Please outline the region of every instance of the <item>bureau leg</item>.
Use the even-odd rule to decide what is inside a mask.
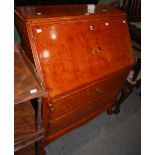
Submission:
[[[129,96],[132,91],[134,87],[132,85],[131,87],[131,83],[130,85],[127,81],[124,86],[122,88],[121,92],[121,96],[119,100],[117,102],[115,107],[112,111],[113,114],[117,114],[120,113],[120,107],[124,100]]]
[[[110,110],[107,110],[107,114],[112,115],[113,113],[112,109],[108,109]]]
[[[111,112],[116,115],[120,113],[120,107],[115,107],[115,109]]]

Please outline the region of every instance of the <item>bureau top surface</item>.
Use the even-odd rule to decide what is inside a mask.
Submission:
[[[126,14],[110,5],[101,4],[99,5],[88,4],[90,5],[65,5],[47,6],[35,6],[17,7],[15,8],[15,12],[22,20],[26,21],[30,20],[34,20],[39,19],[39,20],[47,18],[56,18],[69,19],[73,19],[75,16],[77,19],[77,16],[81,18],[90,18],[93,16],[99,17],[114,16],[121,16]]]

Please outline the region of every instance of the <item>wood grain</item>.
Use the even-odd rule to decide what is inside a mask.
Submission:
[[[110,5],[101,4],[99,5],[95,5],[95,7],[94,11],[90,13],[90,12],[88,9],[88,5],[68,5],[62,6],[64,5],[46,6],[33,6],[21,7],[17,7],[15,8],[15,12],[18,16],[19,18],[25,22],[32,22],[34,23],[43,22],[46,20],[51,21],[76,19],[89,18],[101,17],[106,16],[104,17],[114,16],[118,16],[122,15],[125,16],[126,14],[119,10],[115,8]]]
[[[35,146],[36,145],[32,144],[31,145],[18,151],[13,154],[16,155],[35,155],[35,150],[34,152],[35,148]]]
[[[100,20],[93,22],[81,22],[77,23],[65,24],[52,24],[36,26],[32,26],[33,36],[35,39],[35,43],[40,62],[41,68],[43,73],[43,77],[50,97],[58,95],[82,85],[92,82],[114,73],[120,70],[124,67],[129,67],[133,63],[132,54],[132,49],[129,40],[129,34],[127,30],[127,24],[123,24],[123,19],[119,18],[120,19],[109,19],[109,26],[105,26],[106,19]],[[102,49],[102,52],[98,55],[94,55],[92,52],[93,48],[95,48],[98,47]],[[88,28],[92,25],[95,25],[96,28],[92,31]],[[37,33],[36,30],[42,30],[42,33]],[[51,38],[55,36],[57,38]],[[112,44],[114,46],[108,46]],[[123,52],[127,50],[129,52]],[[117,52],[119,48],[119,53]]]
[[[14,60],[14,90],[15,88],[14,95],[15,102],[14,111],[14,128],[15,126],[14,133],[14,150],[15,152],[31,144],[36,142],[36,151],[40,149],[38,140],[39,141],[42,137],[43,139],[43,134],[44,130],[42,125],[41,116],[41,96],[45,94],[46,92],[45,88],[43,87],[41,82],[35,71],[35,69],[32,63],[26,56],[20,44],[15,44]],[[36,98],[39,97],[38,102],[34,102],[32,107],[32,103],[30,101],[30,100]]]
[[[72,6],[67,5],[63,6],[16,7],[15,11],[15,22],[19,30],[24,45],[29,44],[25,48],[25,52],[28,57],[32,58],[38,74],[41,80],[48,90],[48,94],[43,99],[43,109],[42,113],[45,130],[45,137],[42,143],[43,146],[58,137],[86,122],[101,112],[109,110],[115,106],[117,96],[121,89],[134,62],[132,47],[126,18],[126,14],[109,5],[95,5],[94,12],[90,12],[87,5],[74,5]]]
[[[30,102],[29,103],[28,101],[21,104],[16,105],[14,111],[14,135],[15,151],[19,150],[19,149],[23,148],[28,145],[34,143],[34,142],[43,138],[43,128],[37,131],[35,125],[35,113],[33,108]]]
[[[37,97],[45,94],[46,92],[42,86],[41,85],[39,80],[37,79],[36,74],[33,67],[32,68],[32,64],[30,64],[30,62],[26,57],[23,52],[21,46],[18,44],[15,45],[14,62],[14,104],[17,104]],[[36,91],[33,93],[30,92],[34,90]]]

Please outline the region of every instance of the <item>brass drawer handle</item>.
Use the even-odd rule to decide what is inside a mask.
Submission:
[[[94,47],[93,47],[91,52],[93,56],[94,55],[98,55],[102,53],[102,48],[100,46],[96,46]]]
[[[90,25],[89,28],[92,32],[96,27],[96,25]]]
[[[98,95],[102,95],[103,93],[103,92],[100,88],[96,88],[96,94]]]

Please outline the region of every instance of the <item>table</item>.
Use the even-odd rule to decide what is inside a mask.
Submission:
[[[20,44],[15,44],[14,61],[14,123],[15,127],[14,136],[14,147],[15,152],[35,142],[36,147],[35,147],[37,155],[41,155],[41,149],[39,144],[39,140],[44,137],[44,130],[42,124],[41,114],[41,110],[42,96],[46,94],[46,90],[43,86],[36,73],[35,68],[30,61],[25,55]]]

